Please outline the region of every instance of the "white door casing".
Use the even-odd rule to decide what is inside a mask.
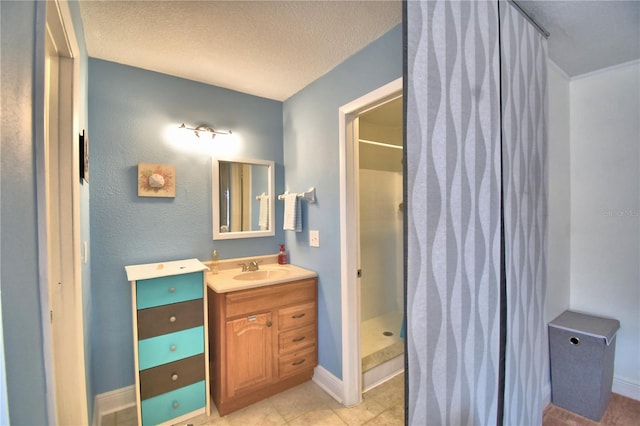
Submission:
[[[342,258],[341,267],[342,354],[343,404],[348,407],[360,404],[362,396],[362,375],[360,341],[360,282],[357,272],[360,266],[359,254],[358,199],[358,173],[359,169],[358,150],[358,116],[385,103],[402,96],[403,79],[399,78],[339,108],[340,194],[340,238]]]
[[[78,51],[68,4],[62,1],[37,3],[37,28],[45,30],[36,47],[36,82],[35,105],[38,217],[39,272],[48,417],[51,424],[88,424],[88,415],[84,344],[80,242],[80,228],[78,140],[79,104],[79,65],[72,53]]]

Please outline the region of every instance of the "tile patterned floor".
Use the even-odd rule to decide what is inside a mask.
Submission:
[[[179,425],[208,426],[319,426],[376,426],[385,425],[389,426],[404,425],[404,374],[400,374],[381,385],[365,393],[361,404],[348,409],[337,402],[317,385],[310,381],[223,417],[219,416],[213,404],[211,416],[202,415],[188,420]],[[135,426],[137,421],[135,407],[104,416],[101,421],[102,426]]]

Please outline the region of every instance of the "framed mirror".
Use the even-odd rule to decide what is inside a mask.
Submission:
[[[274,161],[234,158],[214,158],[212,162],[213,240],[262,237],[275,235],[274,215],[275,211],[274,200]]]

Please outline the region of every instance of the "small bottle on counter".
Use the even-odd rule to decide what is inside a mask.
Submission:
[[[286,264],[288,263],[288,259],[284,244],[280,244],[280,248],[278,256],[278,264]]]
[[[217,274],[219,271],[219,264],[218,266],[219,260],[219,255],[217,251],[217,250],[214,249],[212,253],[212,259],[211,272],[215,274]]]

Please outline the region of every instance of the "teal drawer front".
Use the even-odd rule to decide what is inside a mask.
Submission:
[[[160,395],[141,401],[142,421],[143,425],[155,425],[205,407],[206,400],[205,381],[201,381],[185,387]]]
[[[137,281],[136,285],[137,309],[142,309],[196,299],[203,297],[203,278],[201,272],[142,280]]]
[[[138,348],[139,370],[142,370],[178,360],[184,358],[199,354],[204,352],[204,326],[197,327],[138,341]]]

